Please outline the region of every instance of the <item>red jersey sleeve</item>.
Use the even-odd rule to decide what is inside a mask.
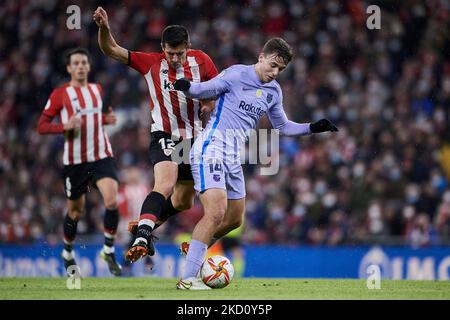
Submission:
[[[38,121],[37,131],[41,134],[56,134],[64,132],[63,124],[59,123],[53,125],[52,120],[60,111],[63,106],[62,99],[63,90],[60,88],[56,88],[51,94]]]
[[[202,52],[205,65],[205,77],[204,81],[210,80],[211,79],[218,75],[218,71],[213,61],[212,60],[206,53]]]
[[[141,52],[129,51],[129,66],[136,70],[143,75],[147,74],[150,69],[151,66],[159,61],[160,55],[161,54],[155,53],[145,53]]]
[[[46,104],[42,113],[43,114],[52,117],[56,116],[59,113],[63,106],[63,101],[62,103],[63,97],[62,98],[63,92],[64,91],[60,88],[56,88],[58,89],[53,90]]]

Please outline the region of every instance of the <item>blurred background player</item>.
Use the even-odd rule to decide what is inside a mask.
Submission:
[[[122,182],[119,191],[119,206],[121,217],[119,225],[118,232],[122,238],[122,243],[128,244],[128,250],[132,246],[135,240],[135,234],[129,232],[130,227],[129,225],[130,221],[134,221],[139,218],[139,213],[143,202],[151,190],[148,186],[147,178],[141,168],[134,166],[126,167],[122,172]],[[131,262],[125,259],[123,262],[123,267],[124,275],[131,275]],[[145,261],[146,269],[151,270],[153,266],[153,262],[150,256],[146,256]]]
[[[130,51],[118,45],[111,34],[107,13],[103,8],[99,7],[94,13],[93,18],[99,28],[98,35],[99,45],[103,53],[112,58],[133,68],[145,77],[149,90],[152,121],[151,129],[150,160],[154,168],[155,183],[152,192],[146,197],[141,208],[136,239],[133,245],[126,255],[127,259],[133,262],[143,256],[154,254],[153,237],[152,232],[155,227],[165,221],[168,217],[191,207],[195,196],[190,165],[184,163],[178,164],[172,161],[171,155],[182,140],[190,142],[202,128],[200,112],[206,112],[214,107],[214,101],[209,101],[201,106],[198,100],[186,98],[184,94],[169,90],[172,82],[181,78],[188,78],[195,82],[206,81],[215,77],[218,73],[216,68],[210,57],[200,50],[192,50],[188,32],[184,26],[172,25],[165,28],[162,33],[161,42],[162,53],[147,53]]]
[[[99,190],[103,199],[105,208],[104,221],[104,246],[100,253],[101,257],[107,262],[110,272],[116,276],[121,275],[121,266],[116,262],[114,244],[114,240],[119,220],[118,203],[117,204],[118,186],[117,170],[113,157],[112,149],[107,135],[102,126],[116,123],[116,117],[110,106],[107,114],[103,114],[102,87],[98,84],[88,82],[90,63],[88,51],[82,48],[77,48],[68,52],[66,56],[66,68],[71,77],[69,82],[53,90],[39,119],[37,130],[41,134],[64,134],[65,139],[63,161],[64,165],[63,174],[68,211],[63,223],[64,235],[64,249],[62,253],[65,268],[76,264],[73,252],[73,245],[77,231],[77,224],[84,214],[86,200],[85,195],[91,182]],[[55,116],[59,117],[60,123],[51,123]]]
[[[214,110],[202,136],[196,139],[191,152],[191,165],[196,191],[200,193],[199,197],[205,213],[194,229],[186,258],[186,264],[182,278],[176,285],[177,289],[186,290],[210,290],[197,276],[205,258],[207,249],[213,239],[219,239],[242,224],[245,207],[245,183],[239,153],[246,140],[246,132],[251,129],[255,129],[261,117],[267,114],[272,126],[285,136],[296,136],[338,130],[328,119],[322,119],[313,123],[298,123],[288,120],[283,108],[283,97],[281,88],[275,79],[285,70],[293,55],[292,49],[282,38],[271,38],[264,46],[258,58],[258,62],[253,65],[234,65],[224,70],[214,79],[201,83],[192,83],[184,78],[173,83],[174,89],[185,92],[187,96],[197,98],[219,97]],[[234,210],[226,210],[232,206]]]

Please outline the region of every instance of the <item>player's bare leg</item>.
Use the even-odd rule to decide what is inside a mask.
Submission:
[[[197,224],[193,231],[192,235],[192,239],[195,240],[200,241],[204,243],[208,243],[211,238],[214,234],[217,228],[217,226],[221,224],[224,218],[227,208],[227,195],[225,190],[221,189],[212,188],[207,190],[203,193],[199,197],[204,210],[204,214],[202,218]]]
[[[173,193],[167,200],[164,208],[160,216],[156,222],[153,230],[155,230],[170,218],[170,217],[175,215],[182,211],[190,209],[193,205],[195,196],[194,182],[191,180],[182,180],[177,182],[174,188]],[[135,220],[128,223],[128,231],[135,236],[137,232],[137,229],[139,221]]]
[[[227,209],[223,220],[221,224],[217,228],[212,238],[208,244],[208,248],[212,246],[216,241],[235,229],[242,225],[244,215],[245,211],[245,198],[237,199],[238,200],[230,199],[227,202]],[[186,255],[190,246],[187,242],[183,242],[180,246],[180,250],[182,254]]]
[[[133,262],[147,255],[153,256],[154,252],[153,237],[152,232],[159,217],[160,217],[165,205],[166,201],[172,193],[178,177],[178,166],[175,162],[169,161],[164,161],[157,163],[154,167],[155,184],[153,190],[146,198],[142,206],[141,211],[136,238],[133,245],[126,254],[126,259]]]
[[[192,180],[181,180],[176,183],[174,188],[173,193],[168,200],[164,209],[155,226],[155,229],[165,222],[169,218],[174,215],[182,211],[189,209],[193,206],[195,194],[194,183]]]
[[[67,202],[68,212],[64,220],[63,226],[64,236],[64,248],[62,253],[62,257],[64,262],[64,266],[66,270],[72,265],[76,265],[75,258],[73,252],[73,244],[76,236],[77,230],[77,224],[84,214],[85,202],[85,195],[82,195],[79,199],[73,200],[68,199]]]
[[[194,184],[192,180],[187,180],[185,181],[178,181],[174,188],[173,194],[167,200],[165,206],[161,215],[155,224],[153,231],[163,224],[171,217],[177,214],[182,211],[189,209],[192,207],[194,201],[195,193]],[[128,223],[128,230],[135,238],[137,233],[139,220],[135,220]],[[133,245],[134,239],[131,245]],[[186,255],[187,253],[187,247],[186,249]]]
[[[105,208],[104,221],[104,246],[99,255],[107,262],[110,272],[116,276],[120,276],[122,273],[122,267],[116,260],[115,254],[114,241],[119,221],[118,202],[117,203],[118,189],[118,185],[117,181],[109,177],[105,177],[97,181],[96,184],[103,198]]]
[[[197,276],[205,257],[209,241],[216,231],[217,226],[221,224],[227,209],[227,195],[226,190],[213,188],[207,190],[199,196],[204,210],[204,215],[197,224],[192,234],[192,238],[186,258],[186,264],[182,279],[177,284],[177,289],[196,289],[200,290],[209,288],[207,286],[198,281]]]
[[[166,201],[165,206],[161,215],[156,222],[153,231],[163,224],[171,217],[177,214],[182,211],[189,209],[192,207],[194,201],[195,193],[194,184],[192,180],[186,180],[184,181],[178,181],[174,188],[174,192]],[[135,238],[137,233],[139,220],[135,220],[128,223],[128,230]],[[130,249],[134,243],[134,239],[130,244]],[[157,239],[156,237],[153,238]],[[187,248],[186,253],[187,255]]]
[[[241,226],[242,225],[245,211],[245,198],[234,200],[228,200],[228,206],[227,211],[222,222],[216,230],[215,235],[214,233],[213,241],[221,238],[233,230]]]

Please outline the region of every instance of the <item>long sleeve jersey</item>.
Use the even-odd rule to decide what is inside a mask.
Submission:
[[[274,129],[278,129],[281,135],[293,136],[311,134],[309,123],[296,123],[289,120],[284,112],[282,91],[278,82],[274,80],[268,83],[262,83],[256,72],[254,65],[235,65],[226,69],[214,78],[208,81],[199,83],[192,83],[185,95],[199,99],[205,99],[213,97],[218,97],[215,108],[205,129],[205,134],[212,139],[222,139],[226,145],[230,143],[225,141],[227,136],[233,136],[234,146],[227,146],[238,151],[247,137],[246,132],[256,128],[258,121],[266,114]]]

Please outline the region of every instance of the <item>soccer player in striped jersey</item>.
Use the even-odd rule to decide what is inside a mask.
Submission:
[[[145,79],[149,90],[152,121],[151,128],[150,160],[154,168],[155,183],[152,191],[147,197],[142,205],[135,242],[126,255],[126,259],[133,262],[143,256],[154,254],[153,238],[152,231],[169,217],[192,206],[195,194],[191,169],[188,163],[177,164],[172,159],[172,153],[176,154],[183,140],[192,143],[193,138],[201,132],[202,124],[200,113],[214,109],[214,101],[203,101],[187,98],[184,93],[171,90],[172,83],[178,79],[187,78],[194,82],[200,82],[210,80],[218,74],[216,67],[208,55],[201,51],[190,49],[189,33],[184,26],[174,25],[166,27],[162,33],[161,44],[162,52],[145,53],[128,50],[118,45],[111,33],[106,11],[99,6],[94,13],[93,18],[99,28],[98,37],[99,46],[106,55],[137,70]]]
[[[90,182],[100,191],[106,209],[104,216],[104,231],[105,241],[100,255],[108,264],[110,272],[116,276],[121,275],[121,267],[116,261],[114,246],[114,240],[119,220],[118,204],[117,200],[118,188],[117,168],[113,159],[113,152],[107,135],[104,129],[104,125],[114,125],[116,121],[115,115],[110,106],[108,113],[103,113],[102,88],[98,83],[88,83],[88,76],[90,69],[89,53],[84,48],[77,48],[68,52],[66,59],[67,71],[72,78],[69,82],[53,90],[47,103],[39,119],[37,129],[40,134],[64,134],[65,138],[63,160],[63,174],[68,210],[63,222],[64,240],[64,248],[62,255],[66,270],[72,265],[76,265],[73,249],[73,245],[77,231],[77,224],[84,214],[85,204],[85,195]],[[55,117],[59,117],[59,124],[52,121]]]

